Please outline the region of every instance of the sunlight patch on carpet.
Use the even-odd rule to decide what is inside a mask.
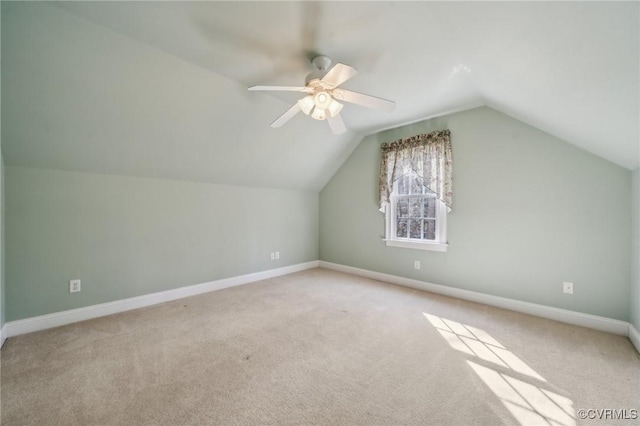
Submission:
[[[575,426],[575,412],[572,400],[542,387],[548,382],[521,359],[483,330],[423,312],[424,316],[452,348],[474,358],[466,361],[471,368],[485,384],[498,398],[519,423],[523,425],[538,424],[565,426]],[[513,377],[511,371],[526,376],[526,381]]]

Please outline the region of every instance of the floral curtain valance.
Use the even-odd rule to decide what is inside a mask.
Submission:
[[[380,211],[385,212],[396,180],[413,170],[425,186],[437,196],[450,210],[452,205],[452,154],[449,130],[442,130],[398,140],[381,146],[382,154],[379,185],[380,183]]]

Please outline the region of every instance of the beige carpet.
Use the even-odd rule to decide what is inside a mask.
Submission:
[[[627,338],[321,269],[312,270],[129,312],[9,339],[2,350],[1,387],[2,425],[87,425],[92,424],[147,425],[348,424],[360,425],[585,424],[640,424],[634,416],[640,409],[640,357]],[[583,412],[595,419],[580,420],[583,410],[619,410]]]

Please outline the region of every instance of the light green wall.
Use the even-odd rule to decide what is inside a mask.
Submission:
[[[4,193],[5,195],[4,185],[5,181],[4,176],[4,159],[0,154],[0,328],[5,325],[6,309],[5,270],[5,212]]]
[[[630,309],[630,321],[637,331],[640,331],[640,168],[632,172],[632,227],[633,231],[632,250],[632,277],[631,286]]]
[[[318,259],[318,192],[310,192],[266,189],[119,176],[56,171],[7,166],[5,170],[6,184],[7,300],[7,320],[11,321],[245,274]],[[68,280],[82,278],[82,292],[73,294],[68,293]],[[271,261],[270,252],[280,250],[280,260]]]
[[[5,253],[4,248],[4,222],[5,224],[4,215],[4,157],[2,154],[2,142],[0,139],[0,329],[4,326],[5,322],[5,268],[4,257]],[[1,59],[2,55],[0,53],[0,69],[2,69]],[[0,120],[0,135],[2,134],[1,127],[1,117]],[[1,29],[0,32],[0,46],[2,45],[1,38]],[[0,6],[0,23],[2,14]],[[0,100],[1,98],[1,83],[0,85]],[[0,118],[1,116],[1,110],[0,112]]]
[[[623,320],[629,320],[630,262],[630,172],[489,108],[484,107],[403,127],[367,137],[320,193],[320,259],[369,270],[520,300]],[[388,247],[380,240],[384,234],[384,219],[377,206],[377,191],[380,154],[379,145],[399,138],[445,128],[451,129],[454,167],[454,193],[453,210],[448,217],[448,251],[443,253]],[[574,295],[562,294],[562,281],[574,282]],[[413,269],[414,260],[421,260],[422,270]]]

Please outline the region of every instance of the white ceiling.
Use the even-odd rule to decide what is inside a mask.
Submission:
[[[640,166],[640,87],[639,52],[640,2],[76,2],[3,4],[2,52],[3,68],[3,150],[7,163],[205,181],[319,190],[366,133],[485,104],[631,170]],[[342,87],[394,100],[398,107],[390,114],[347,105],[342,114],[350,132],[339,137],[331,135],[326,126],[300,114],[280,130],[267,127],[299,97],[293,93],[244,93],[246,87],[256,84],[302,85],[310,68],[308,52],[318,52],[359,69],[359,74]],[[243,177],[213,154],[220,149],[244,156]],[[77,96],[89,96],[82,106],[72,95],[38,79],[72,83]],[[129,112],[136,106],[143,110],[139,125],[114,111],[114,104]],[[86,124],[79,133],[67,128],[77,114]],[[179,124],[167,119],[178,116],[184,107],[190,116]],[[34,129],[35,118],[48,121],[47,132]],[[100,87],[127,93],[109,93],[102,106]],[[5,116],[5,96],[18,100]],[[160,97],[152,82],[172,89]],[[107,116],[110,125],[100,125],[95,116]],[[157,125],[155,134],[143,127]]]

